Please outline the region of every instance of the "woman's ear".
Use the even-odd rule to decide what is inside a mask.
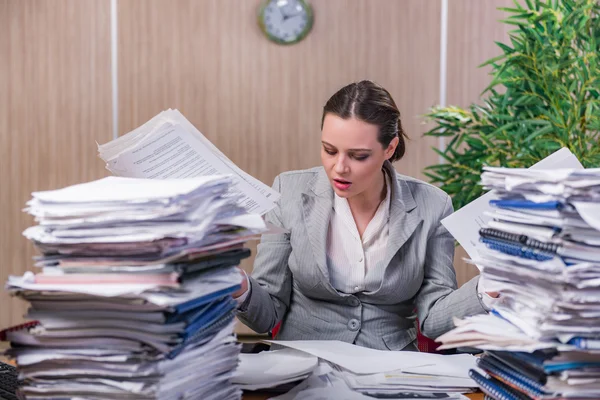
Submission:
[[[399,139],[396,135],[396,137],[392,139],[392,140],[388,146],[385,151],[385,159],[388,160],[392,157],[399,143]]]

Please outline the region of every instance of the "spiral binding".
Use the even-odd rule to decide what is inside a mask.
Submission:
[[[497,362],[484,356],[484,357],[477,359],[477,365],[491,376],[520,391],[528,395],[539,396],[544,395],[543,385],[524,376],[519,375],[514,371],[505,369],[501,366],[499,366]]]
[[[489,379],[480,374],[472,368],[469,372],[469,376],[476,382],[481,389],[487,396],[491,397],[496,400],[520,400],[520,398],[507,390],[499,384],[499,381]]]
[[[526,235],[510,233],[492,228],[482,228],[479,232],[481,237],[487,237],[501,239],[501,240],[517,244],[521,244],[539,250],[549,253],[556,254],[561,245],[554,243],[548,243],[530,238]]]
[[[539,261],[547,261],[552,259],[554,255],[549,253],[540,251],[536,249],[518,244],[504,241],[499,239],[482,237],[480,240],[491,249],[507,254],[527,259],[531,259]]]

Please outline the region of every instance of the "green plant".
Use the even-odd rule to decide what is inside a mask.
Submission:
[[[600,166],[600,63],[598,59],[600,48],[600,6],[597,0],[526,0],[524,5],[514,0],[515,8],[499,8],[512,15],[500,22],[517,26],[509,35],[510,44],[497,43],[503,54],[484,63],[480,67],[491,65],[493,80],[481,95],[487,95],[482,105],[473,104],[467,110],[456,107],[436,107],[424,116],[436,125],[424,135],[447,137],[445,150],[433,149],[445,160],[442,164],[426,167],[425,173],[433,183],[438,183],[452,198],[456,210],[483,194],[483,190],[479,183],[481,170],[484,165],[512,167],[528,167],[562,147],[568,147],[586,168]]]

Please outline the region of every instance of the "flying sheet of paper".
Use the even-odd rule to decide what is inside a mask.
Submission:
[[[168,110],[159,114],[143,125],[123,136],[106,144],[98,146],[100,156],[106,163],[107,169],[118,176],[152,179],[169,179],[216,175],[229,175],[236,185],[231,190],[232,194],[241,195],[240,205],[248,212],[262,215],[275,207],[280,194],[260,181],[240,169],[218,149],[180,113],[176,110]]]

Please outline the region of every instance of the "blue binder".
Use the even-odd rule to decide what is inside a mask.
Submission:
[[[487,378],[482,375],[474,370],[470,370],[469,375],[478,385],[484,394],[489,396],[496,400],[531,400],[523,395],[516,394],[513,390],[506,387],[507,386],[493,378]]]
[[[507,254],[527,259],[531,259],[539,261],[547,261],[553,259],[554,255],[544,252],[538,250],[530,247],[512,243],[497,239],[483,237],[479,239],[482,243],[486,244],[488,248]]]
[[[488,373],[488,374],[516,390],[526,394],[532,397],[537,397],[545,394],[546,393],[543,389],[543,385],[511,369],[507,368],[499,362],[489,356],[487,358],[484,354],[481,358],[477,359],[477,365]]]
[[[569,344],[573,345],[581,349],[591,349],[596,350],[600,349],[600,339],[593,339],[582,337],[574,337],[568,341],[568,345]]]
[[[505,368],[502,369],[509,369],[515,371],[521,375],[541,385],[545,384],[547,380],[547,377],[541,365],[533,364],[516,357],[517,352],[495,351],[486,351],[485,356],[493,359],[499,363]]]
[[[174,307],[175,313],[183,314],[184,313],[200,306],[234,293],[241,288],[241,284],[237,284],[202,297],[197,298],[180,304]]]
[[[503,208],[516,209],[514,208],[523,209],[550,210],[562,210],[565,206],[564,204],[558,201],[553,201],[541,202],[539,203],[524,199],[502,199],[498,200],[490,200],[489,204],[496,207]]]

